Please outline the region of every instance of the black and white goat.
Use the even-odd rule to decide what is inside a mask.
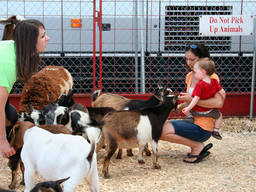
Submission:
[[[109,113],[103,117],[103,121],[100,126],[102,127],[103,134],[105,138],[107,146],[107,150],[106,154],[104,158],[103,169],[102,171],[105,178],[110,177],[108,169],[111,157],[115,152],[117,148],[127,148],[127,146],[131,148],[139,146],[138,163],[144,163],[142,156],[142,152],[146,143],[150,142],[152,146],[153,152],[153,167],[159,170],[160,166],[157,161],[157,144],[162,132],[162,127],[172,109],[176,109],[178,100],[177,96],[172,95],[168,95],[163,97],[163,101],[160,105],[153,107],[145,109],[133,111],[117,111]]]
[[[157,106],[159,104],[163,101],[163,97],[167,95],[173,91],[169,88],[158,85],[157,91],[156,91],[155,95],[153,95],[147,100],[128,99],[126,97],[114,94],[106,93],[101,94],[101,90],[97,90],[93,93],[92,98],[92,107],[98,107],[96,108],[105,107],[110,107],[118,111],[123,110],[138,110],[148,108],[153,106]],[[147,156],[151,155],[150,149],[149,151],[147,144],[145,147],[145,152]],[[122,151],[120,148],[117,155],[117,159],[121,159],[122,155]],[[127,149],[127,155],[129,156],[133,156],[132,149]],[[99,143],[102,144],[102,142]]]
[[[35,185],[35,187],[29,192],[63,192],[62,188],[60,184],[64,182],[70,178],[71,177],[66,177],[68,178],[61,179],[54,181],[49,181],[41,182]]]
[[[63,94],[55,101],[45,106],[43,109],[39,110],[35,109],[31,104],[28,104],[29,109],[30,113],[26,112],[21,112],[19,121],[29,121],[35,124],[35,125],[52,124],[61,124],[66,125],[69,121],[69,107],[70,109],[74,108],[71,106],[76,106],[81,104],[79,104],[75,103],[73,97],[73,91],[70,89],[67,94]]]
[[[56,180],[57,181],[48,181],[37,183],[34,187],[30,192],[63,192],[61,185],[61,183],[62,183],[69,179],[69,176],[68,178]],[[17,192],[13,190],[8,190],[3,188],[0,188],[0,192]]]

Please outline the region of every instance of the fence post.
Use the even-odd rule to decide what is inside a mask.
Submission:
[[[96,74],[96,23],[98,24],[99,30],[99,80],[97,83],[97,88],[102,89],[102,0],[96,1],[98,0],[93,0],[93,90],[97,89],[96,88],[96,83],[97,79]],[[97,1],[99,4],[97,7]],[[96,8],[99,7],[99,10]]]
[[[144,42],[144,0],[141,0],[141,21],[140,19],[141,23],[141,93],[145,93],[145,59]]]
[[[255,81],[255,70],[256,54],[256,26],[255,21],[256,19],[254,19],[254,36],[253,40],[254,38],[253,48],[254,52],[253,56],[252,71],[252,75],[251,90],[251,95],[250,110],[250,120],[252,120],[253,116],[254,101],[254,97]]]
[[[135,0],[135,92],[138,93],[138,28],[139,30],[138,25],[138,0]]]

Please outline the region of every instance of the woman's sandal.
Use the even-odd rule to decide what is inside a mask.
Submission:
[[[186,158],[192,159],[190,158],[197,158],[193,161],[189,161],[184,159],[183,162],[190,163],[198,163],[202,161],[202,160],[208,156],[209,156],[210,152],[208,151],[206,152],[201,154],[201,153],[198,155],[191,155]]]
[[[212,135],[215,139],[222,140],[222,137],[219,132],[214,131],[213,130]]]
[[[212,145],[214,144],[210,143],[206,145],[200,153],[199,155],[202,154],[206,152],[214,146]],[[186,155],[189,157],[192,155],[189,153]]]

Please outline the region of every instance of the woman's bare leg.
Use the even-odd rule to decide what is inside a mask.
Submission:
[[[175,134],[174,128],[172,124],[166,121],[163,127],[162,134],[160,138],[160,140],[168,141],[174,143],[181,144],[187,146],[191,148],[191,150],[190,154],[193,155],[199,155],[199,154],[202,150],[204,148],[204,144],[199,142],[193,141],[189,139],[185,138]],[[185,158],[186,161],[192,161],[196,160],[196,158]]]

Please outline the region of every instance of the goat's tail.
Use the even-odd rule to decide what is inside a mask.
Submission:
[[[95,144],[99,142],[101,138],[102,133],[100,132],[102,131],[101,128],[93,127],[90,127],[86,128],[86,130],[87,136],[90,142],[94,142]]]
[[[96,147],[95,141],[91,141],[91,149],[87,157],[88,162],[91,164],[95,150],[95,145]]]
[[[98,89],[94,91],[92,95],[92,101],[95,101],[100,95],[101,94],[101,90],[99,89]]]

